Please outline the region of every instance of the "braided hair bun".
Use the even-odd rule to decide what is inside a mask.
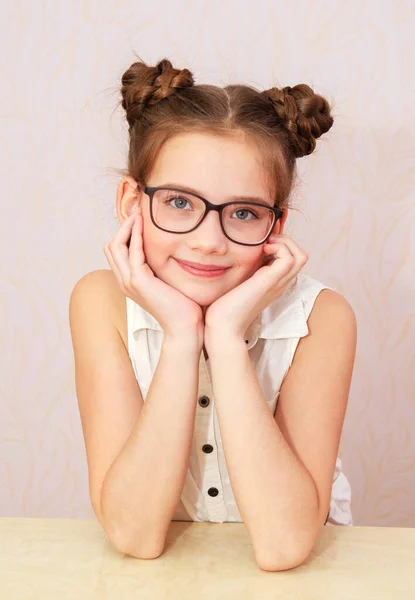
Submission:
[[[306,84],[299,84],[293,87],[287,86],[281,89],[274,87],[261,92],[272,104],[284,127],[287,131],[291,147],[295,157],[298,158],[312,153],[316,145],[316,139],[328,131],[334,122],[330,112],[330,106],[327,100],[319,94],[315,94],[313,90]]]
[[[158,62],[156,66],[148,66],[143,62],[135,62],[130,67],[123,75],[121,80],[122,86],[121,85],[122,106],[126,112],[126,117],[131,129],[135,122],[143,113],[147,107],[153,105],[175,93],[176,89],[191,87],[194,85],[194,79],[192,74],[187,68],[179,70],[173,67],[171,62],[167,59],[163,59]]]

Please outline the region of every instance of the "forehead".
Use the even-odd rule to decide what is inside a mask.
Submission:
[[[161,185],[165,182],[173,182],[194,188],[202,194],[220,197],[231,195],[253,195],[267,197],[269,193],[262,158],[254,143],[247,138],[242,132],[234,132],[228,135],[215,135],[207,133],[194,132],[190,133],[186,132],[177,135],[165,142],[157,157],[150,176],[151,182],[147,185]]]

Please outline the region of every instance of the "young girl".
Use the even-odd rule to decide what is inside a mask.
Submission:
[[[121,92],[130,134],[128,168],[117,189],[117,213],[121,226],[104,250],[111,269],[90,272],[75,285],[70,302],[70,320],[75,359],[77,394],[87,453],[91,501],[96,514],[112,543],[121,551],[140,558],[154,558],[162,554],[170,521],[245,522],[258,565],[265,570],[288,569],[306,560],[324,523],[352,525],[350,487],[337,456],[346,409],[356,349],[356,319],[349,302],[332,288],[300,272],[309,256],[283,229],[288,213],[288,200],[296,172],[296,159],[314,151],[316,139],[329,130],[333,123],[328,102],[305,84],[262,91],[241,84],[224,87],[197,85],[188,69],[177,70],[166,58],[153,67],[137,61],[123,74]]]

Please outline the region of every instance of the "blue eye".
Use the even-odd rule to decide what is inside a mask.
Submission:
[[[168,205],[171,208],[181,209],[184,208],[183,203],[191,205],[190,201],[182,196],[178,195],[171,195],[164,199],[164,205]],[[176,204],[172,205],[171,202],[181,202],[182,204],[178,206]]]
[[[178,201],[184,203],[188,203],[188,200],[185,199],[180,197],[176,197],[176,198],[171,199],[168,201],[169,203],[173,201],[175,202]],[[173,207],[178,208],[183,208],[183,206],[176,206],[176,205]]]
[[[253,219],[236,219],[239,220],[244,220],[242,221],[250,220],[254,220],[258,219],[258,217],[253,211],[245,209],[239,209],[234,212],[236,213],[248,213],[252,215],[253,217]]]

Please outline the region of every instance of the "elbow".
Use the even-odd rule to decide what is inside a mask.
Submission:
[[[292,549],[285,548],[284,551],[265,552],[255,551],[255,558],[258,565],[263,571],[282,571],[295,568],[301,565],[309,556],[312,550],[313,546],[307,545],[306,547],[302,545],[299,545]],[[282,541],[280,548],[285,544]]]
[[[299,566],[306,560],[309,555],[309,551],[308,553],[301,553],[294,556],[288,557],[276,557],[278,558],[267,556],[264,557],[260,556],[256,556],[256,561],[261,570],[274,572],[277,571],[283,571],[295,568]]]
[[[132,557],[140,559],[154,559],[159,557],[163,552],[164,548],[164,544],[156,546],[148,544],[138,543],[136,539],[134,541],[123,539],[114,539],[110,541],[113,545],[119,552]]]
[[[285,529],[284,532],[280,530],[279,535],[275,530],[255,532],[255,536],[250,532],[256,562],[261,569],[265,571],[280,571],[289,570],[298,567],[308,558],[314,547],[316,536],[316,532],[310,527],[303,527],[305,528],[293,530]]]
[[[161,543],[155,543],[152,541],[145,540],[144,536],[134,532],[131,530],[127,533],[124,529],[113,524],[111,525],[103,519],[101,518],[101,524],[112,546],[119,552],[136,558],[145,559],[153,559],[158,557],[163,553],[165,542]]]
[[[118,518],[110,517],[105,513],[102,501],[98,506],[93,501],[93,507],[98,518],[112,546],[119,552],[136,558],[145,559],[153,559],[159,557],[163,552],[165,544],[165,535],[162,541],[147,540],[148,536],[142,532],[133,529],[130,524],[120,523]]]
[[[145,540],[144,537],[138,534],[135,535],[131,530],[128,534],[117,529],[105,527],[105,530],[111,544],[117,551],[135,558],[144,559],[154,559],[158,557],[163,553],[165,542],[161,543],[154,543],[153,541]]]

